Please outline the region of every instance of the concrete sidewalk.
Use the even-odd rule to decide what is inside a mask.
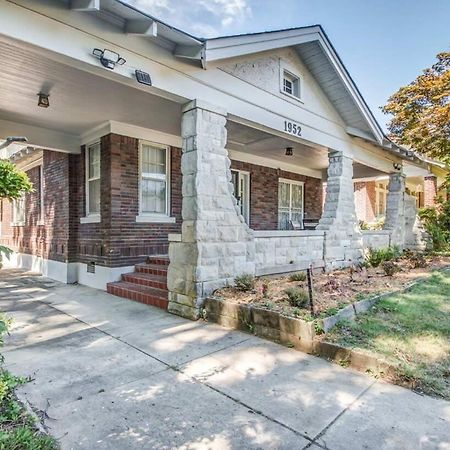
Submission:
[[[328,362],[249,335],[203,322],[191,322],[157,309],[112,296],[104,292],[80,286],[65,285],[18,271],[2,270],[0,274],[0,309],[14,318],[14,324],[4,352],[8,368],[17,375],[33,375],[34,380],[20,389],[30,404],[41,413],[49,430],[61,443],[63,449],[265,449],[436,449],[450,449],[450,403],[418,395],[405,389],[387,384]]]

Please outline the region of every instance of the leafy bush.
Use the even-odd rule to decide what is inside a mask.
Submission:
[[[235,281],[235,285],[238,290],[245,291],[251,291],[255,289],[255,278],[253,275],[249,274],[243,274],[241,275],[236,277],[234,281]]]
[[[285,290],[285,293],[287,296],[288,301],[291,306],[301,308],[305,307],[309,302],[309,296],[307,292],[303,289],[295,287],[292,287]]]
[[[437,200],[437,205],[433,208],[422,208],[419,212],[419,217],[421,218],[425,228],[431,238],[433,246],[433,250],[438,251],[448,250],[450,247],[450,200],[443,200],[440,196]]]
[[[374,267],[378,267],[382,262],[389,261],[397,259],[401,254],[400,250],[398,246],[392,246],[385,248],[377,249],[369,248],[366,257],[366,262],[369,266]]]
[[[395,262],[391,261],[385,261],[381,263],[381,265],[384,271],[387,276],[392,276],[397,272],[400,270],[398,265]]]
[[[33,191],[32,185],[26,173],[16,168],[14,164],[7,160],[0,160],[0,198],[5,198],[10,200],[20,198],[24,193]]]
[[[290,281],[304,282],[306,279],[306,273],[304,272],[297,272],[292,274],[289,276]]]

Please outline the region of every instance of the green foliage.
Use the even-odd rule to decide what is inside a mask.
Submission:
[[[306,273],[304,272],[297,272],[292,274],[289,276],[290,281],[302,282],[306,281]]]
[[[365,261],[368,266],[374,267],[378,267],[382,262],[389,261],[397,259],[401,254],[400,250],[398,246],[392,246],[385,248],[377,249],[369,248],[366,256]]]
[[[245,291],[253,291],[255,288],[255,278],[253,275],[249,274],[243,274],[241,275],[236,277],[234,281],[235,281],[235,285],[238,290]]]
[[[450,249],[450,201],[446,200],[444,201],[441,197],[438,198],[436,207],[432,208],[423,208],[419,210],[419,217],[421,218],[425,228],[431,238],[433,246],[433,250],[438,251],[444,251]]]
[[[392,118],[388,126],[391,138],[400,144],[411,147],[420,152],[446,162],[450,161],[450,128],[449,124],[450,112],[450,52],[444,52],[437,55],[437,61],[432,67],[427,69],[407,86],[401,88],[388,99],[388,103],[382,109],[384,113],[391,114]]]
[[[25,172],[18,170],[12,163],[7,160],[0,160],[0,198],[5,198],[11,200],[20,198],[24,193],[32,191],[32,185]]]
[[[294,287],[290,287],[292,288],[289,288],[284,291],[287,297],[289,304],[292,306],[300,308],[304,308],[309,302],[309,296],[306,290],[300,288]]]
[[[410,252],[407,256],[413,268],[424,268],[428,266],[428,264],[425,256],[424,253],[420,252]]]
[[[27,378],[15,376],[0,366],[0,450],[55,450],[57,447],[55,440],[49,436],[42,435],[37,429],[32,418],[18,401],[15,394],[15,389],[19,386],[29,381]],[[4,335],[7,333],[12,320],[0,314],[0,347],[2,347],[4,342]],[[3,365],[3,356],[0,354],[0,365]]]

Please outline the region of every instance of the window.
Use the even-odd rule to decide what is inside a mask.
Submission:
[[[38,225],[43,225],[44,223],[45,214],[44,209],[44,189],[43,182],[44,184],[43,170],[43,166],[42,163],[39,167],[37,182],[35,186],[35,190],[38,197],[38,214],[39,214],[37,222]]]
[[[385,215],[387,199],[387,186],[381,183],[377,183],[376,188],[376,205],[375,212],[377,217],[380,217]]]
[[[250,181],[250,176],[249,172],[247,172],[236,170],[231,170],[232,177],[233,191],[235,197],[237,201],[241,213],[245,220],[248,225],[249,223],[249,209],[250,197],[249,193]]]
[[[140,213],[143,215],[152,215],[169,216],[169,211],[169,147],[161,146],[149,143],[141,143],[140,148]]]
[[[297,223],[303,228],[303,211],[304,183],[290,180],[280,179],[279,181],[278,194],[278,228],[281,230],[288,230],[293,228],[291,223]]]
[[[100,215],[100,143],[98,142],[87,147],[86,156],[86,215]]]
[[[289,72],[285,70],[283,70],[282,89],[283,92],[291,96],[293,96],[297,98],[300,98],[300,81],[299,77],[296,76]]]
[[[25,194],[23,194],[20,198],[16,199],[13,200],[12,205],[13,210],[12,212],[13,224],[16,225],[24,225],[25,223]]]

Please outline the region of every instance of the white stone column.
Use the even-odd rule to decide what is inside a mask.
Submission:
[[[390,173],[389,178],[388,191],[386,205],[386,211],[384,229],[391,231],[391,245],[397,245],[403,249],[405,240],[405,175],[400,172]]]
[[[353,160],[341,152],[335,151],[330,151],[326,193],[324,210],[317,229],[325,231],[324,259],[327,270],[347,266],[361,259],[363,254],[362,249],[362,236],[357,222],[354,197],[353,172]]]
[[[225,147],[227,138],[226,123],[226,110],[195,99],[184,107],[182,121],[182,216],[183,220],[181,238],[181,242],[171,242],[169,246],[170,265],[168,270],[169,312],[197,320],[202,300],[216,289],[233,283],[235,277],[244,273],[255,274],[255,245],[252,231],[248,227],[240,213],[234,196],[231,181],[230,161]]]

